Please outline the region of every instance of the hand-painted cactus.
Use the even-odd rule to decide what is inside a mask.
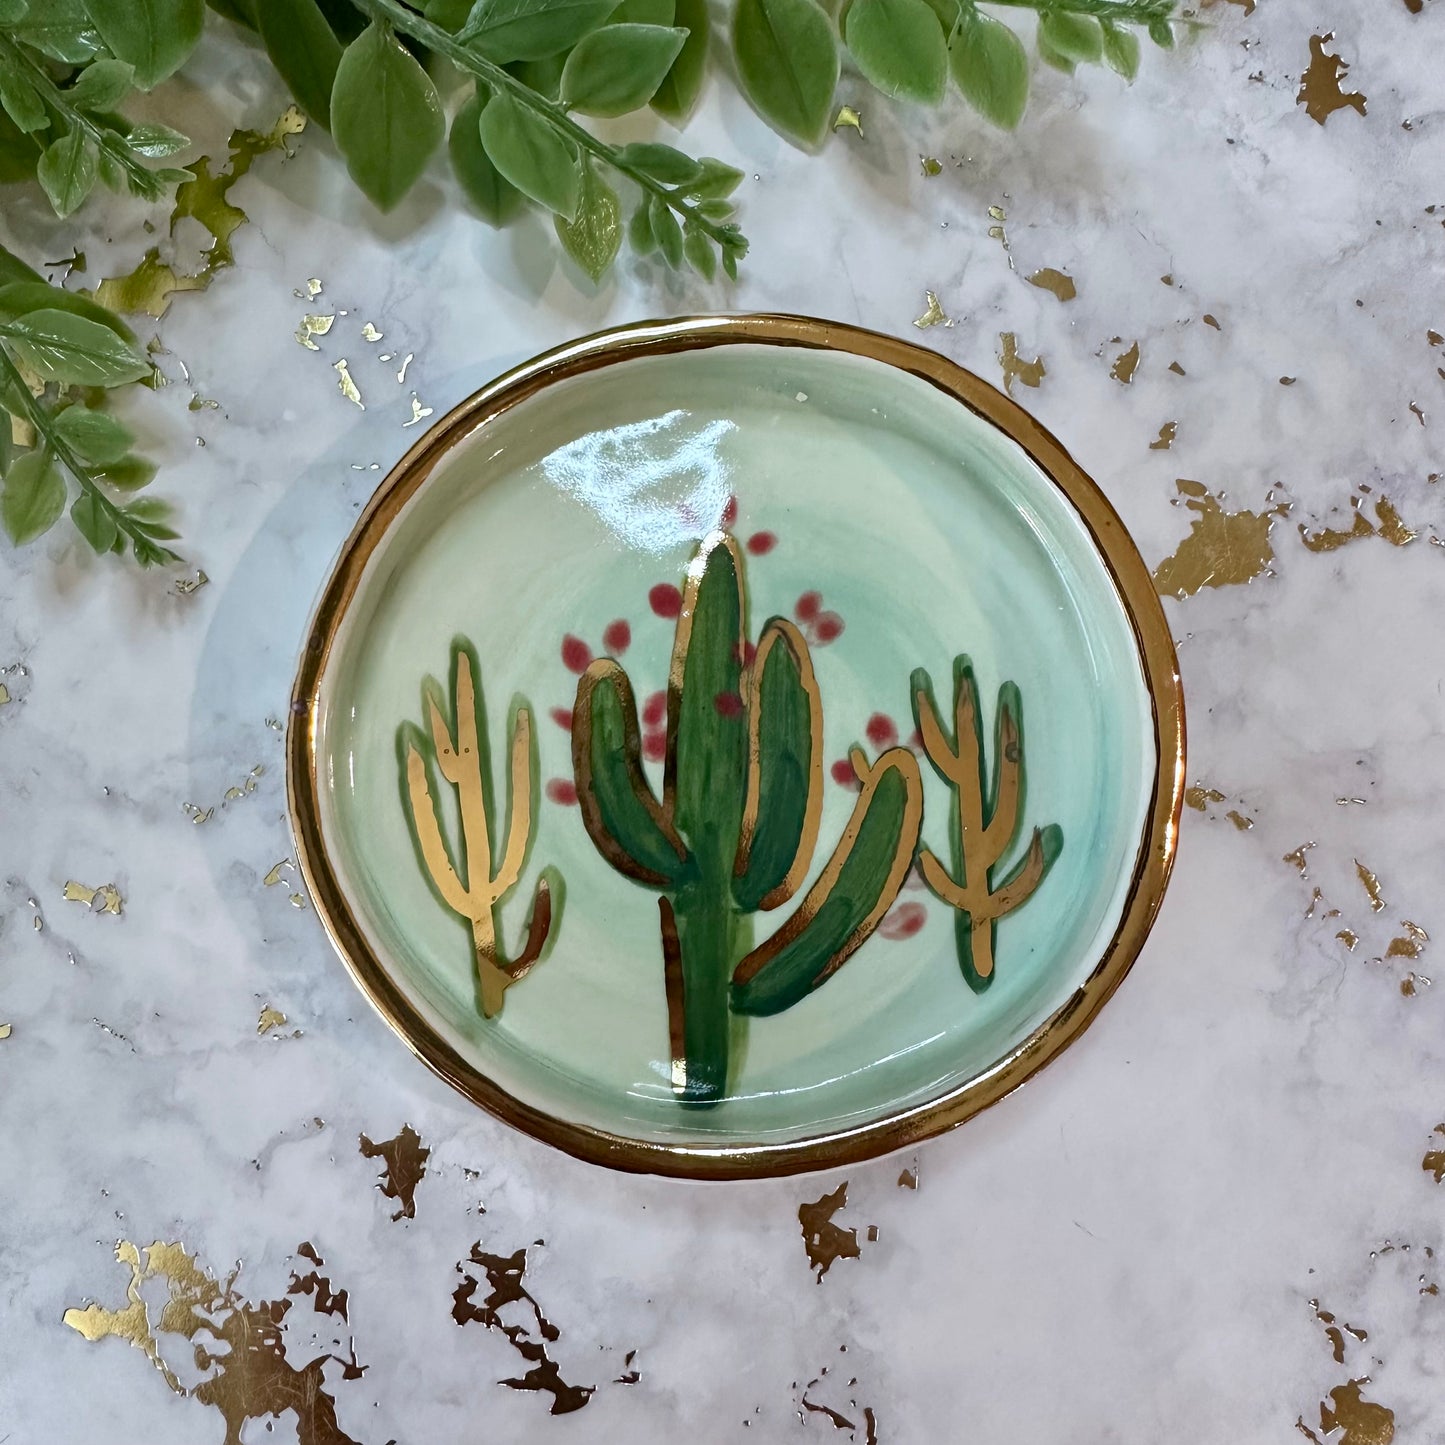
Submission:
[[[977,686],[969,657],[961,654],[954,662],[954,727],[952,735],[941,721],[931,678],[923,668],[912,672],[911,689],[914,717],[925,750],[939,776],[957,791],[950,820],[951,874],[928,846],[919,849],[919,868],[931,891],[958,911],[955,922],[958,957],[965,979],[977,993],[986,989],[993,979],[997,920],[1023,904],[1034,892],[1062,849],[1063,835],[1057,824],[1035,829],[1023,860],[995,887],[992,874],[1016,836],[1025,798],[1022,702],[1018,687],[1010,681],[1000,687],[996,712],[992,786],[986,788],[982,724]]]
[[[451,680],[452,718],[436,684],[428,678],[421,692],[430,735],[405,722],[397,735],[403,773],[403,803],[428,879],[444,904],[470,922],[480,1004],[486,1018],[500,1013],[506,990],[528,973],[554,941],[561,901],[561,878],[553,868],[544,869],[538,879],[520,953],[509,962],[499,941],[501,904],[518,882],[532,842],[536,768],[530,709],[520,698],[513,700],[508,729],[511,740],[505,852],[493,872],[492,842],[497,822],[491,791],[489,747],[484,700],[474,681],[481,673],[473,648],[461,638],[453,642]],[[445,841],[435,799],[432,763],[443,779],[456,788],[461,828],[461,866]]]
[[[751,914],[776,908],[794,895],[806,877],[818,839],[823,795],[822,706],[807,643],[793,622],[774,616],[763,626],[755,652],[749,644],[743,556],[730,534],[715,530],[702,541],[687,571],[670,664],[662,799],[658,800],[642,772],[637,705],[628,675],[612,658],[595,660],[580,677],[573,717],[573,766],[584,824],[599,853],[616,871],[662,893],[659,901],[674,1090],[686,1104],[715,1104],[727,1091],[733,1015],[768,1015],[786,1010],[827,981],[872,933],[895,899],[910,867],[922,816],[922,779],[910,751],[893,747],[870,765],[859,748],[851,756],[861,793],[830,861],[782,928],[754,947]]]

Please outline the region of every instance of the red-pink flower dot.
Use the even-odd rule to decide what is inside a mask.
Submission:
[[[885,938],[896,941],[913,936],[923,927],[927,919],[927,912],[923,904],[917,902],[909,901],[897,905],[888,913],[879,927],[879,933]]]
[[[749,536],[746,542],[747,551],[752,554],[760,556],[771,552],[777,544],[777,536],[770,531],[760,531]]]
[[[610,654],[619,655],[626,651],[631,641],[631,633],[630,624],[624,619],[618,619],[608,624],[603,633],[603,645]]]
[[[924,743],[920,730],[915,727],[910,734],[908,740],[908,746],[915,751],[922,751],[924,748]]]
[[[729,495],[721,513],[721,525],[726,528],[731,526],[735,523],[738,513],[738,501],[736,495]]]
[[[898,735],[896,726],[891,718],[881,713],[874,713],[868,720],[866,727],[866,734],[870,742],[877,748],[882,749],[896,744]]]
[[[546,797],[552,802],[566,806],[575,806],[578,801],[577,790],[573,781],[568,779],[555,778],[548,781],[545,788]]]
[[[743,709],[743,703],[739,693],[728,691],[717,693],[714,699],[714,706],[719,715],[725,718],[735,718],[741,716]]]
[[[665,758],[667,740],[665,731],[659,730],[652,730],[644,734],[642,746],[644,759],[653,762],[661,761]]]
[[[667,693],[660,690],[653,693],[646,699],[642,711],[642,721],[646,727],[656,727],[662,724],[666,716],[667,702]]]
[[[800,596],[795,605],[795,617],[801,622],[809,622],[818,616],[822,606],[822,596],[820,592],[814,591],[808,591]]]
[[[648,598],[651,609],[657,616],[667,619],[676,618],[682,610],[682,596],[680,590],[672,583],[658,583],[649,590]]]
[[[920,889],[928,886],[915,864],[906,875],[902,887],[908,889]]]
[[[813,623],[811,640],[820,645],[826,645],[836,640],[844,631],[844,620],[836,613],[831,611],[820,614]]]
[[[756,647],[750,640],[744,640],[733,645],[733,658],[742,667],[747,667],[754,661],[757,651]]]
[[[859,786],[856,774],[850,760],[846,759],[840,759],[832,763],[830,771],[833,781],[842,786]]]
[[[573,726],[573,714],[570,709],[555,707],[550,710],[549,715],[556,724],[564,730],[570,732]]]
[[[584,641],[569,633],[562,639],[561,656],[564,664],[572,673],[580,674],[584,672],[592,660],[593,655],[590,647]]]

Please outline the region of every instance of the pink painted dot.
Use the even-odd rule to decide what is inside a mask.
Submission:
[[[572,634],[567,634],[562,641],[561,654],[564,665],[573,673],[580,674],[585,671],[592,660],[592,651],[586,643]]]
[[[847,759],[839,759],[832,764],[830,771],[833,781],[842,786],[851,786],[856,788],[859,784],[852,763]]]
[[[719,715],[725,718],[736,718],[742,715],[743,709],[743,701],[737,692],[725,691],[717,694],[714,699],[714,706]]]
[[[564,730],[570,732],[573,726],[573,714],[571,710],[559,707],[550,708],[549,715],[556,724]]]
[[[801,622],[809,622],[818,616],[822,606],[822,596],[820,592],[814,591],[808,591],[800,596],[795,605],[795,617]]]
[[[927,887],[926,882],[915,864],[906,875],[902,886],[906,889],[921,889]]]
[[[680,590],[672,583],[658,583],[649,590],[648,598],[651,609],[657,616],[667,619],[675,618],[680,614],[682,606],[682,596]]]
[[[547,782],[545,790],[546,797],[552,802],[566,806],[575,806],[578,802],[578,795],[574,782],[568,779],[554,778]]]
[[[760,531],[749,536],[746,542],[747,551],[751,554],[761,556],[771,552],[777,544],[777,536],[770,531]]]
[[[651,730],[644,734],[642,747],[645,759],[652,762],[662,761],[665,757],[667,740],[665,731],[659,730]]]
[[[645,726],[652,728],[661,725],[666,716],[667,700],[666,692],[660,690],[651,694],[645,701],[642,712],[642,720]]]
[[[881,713],[874,713],[868,720],[866,727],[866,734],[869,740],[876,748],[882,749],[895,745],[898,738],[897,728],[891,718]]]
[[[743,667],[750,666],[756,657],[757,648],[751,641],[746,640],[734,645],[733,652],[734,659]]]
[[[836,640],[844,630],[844,621],[837,613],[829,611],[818,616],[812,626],[811,640],[820,645],[826,645]]]
[[[738,501],[736,495],[730,495],[723,508],[721,516],[721,525],[727,529],[735,523],[738,513]]]
[[[603,645],[610,654],[619,655],[626,651],[631,641],[631,633],[630,624],[624,619],[618,619],[608,624],[603,633]]]
[[[920,730],[915,727],[910,734],[908,740],[908,746],[915,751],[922,751],[924,748],[924,743]]]
[[[897,941],[913,936],[923,927],[927,919],[927,911],[923,904],[917,902],[909,901],[897,905],[886,915],[878,930],[883,937]]]

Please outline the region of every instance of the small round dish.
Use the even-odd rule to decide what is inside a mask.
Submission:
[[[806,318],[769,315],[646,323],[591,337],[533,360],[474,395],[425,435],[381,484],[345,545],[315,613],[299,667],[287,743],[289,801],[300,863],[326,930],[365,995],[417,1055],[468,1098],[553,1146],[609,1167],[701,1178],[773,1175],[838,1165],[899,1148],[958,1124],[1016,1087],[1083,1031],[1134,962],[1159,906],[1174,858],[1183,781],[1183,705],[1171,639],[1147,569],[1103,494],[1044,429],[1001,393],[939,355],[886,336]]]

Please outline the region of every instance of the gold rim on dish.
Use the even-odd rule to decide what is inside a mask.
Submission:
[[[299,863],[320,920],[358,986],[388,1025],[424,1063],[465,1096],[514,1127],[581,1159],[623,1170],[700,1179],[778,1176],[849,1164],[906,1147],[958,1125],[1002,1098],[1062,1052],[1090,1023],[1133,965],[1157,914],[1174,861],[1183,796],[1185,744],[1183,698],[1171,635],[1148,568],[1109,501],[1051,434],[1011,399],[957,364],[917,345],[853,326],[787,314],[680,318],[613,329],[554,349],[508,372],[461,403],[418,441],[380,484],[345,543],[314,612],[295,681],[286,745],[288,803]],[[1153,793],[1124,909],[1110,944],[1085,982],[1019,1046],[980,1075],[893,1116],[799,1140],[771,1144],[657,1142],[634,1139],[554,1117],[511,1095],[462,1057],[413,1009],[368,941],[339,884],[320,825],[316,720],[320,691],[334,643],[368,562],[403,508],[450,450],[478,427],[558,382],[630,359],[743,343],[838,351],[879,361],[916,376],[959,401],[1013,439],[1066,497],[1086,526],[1115,584],[1132,627],[1152,705],[1156,750]]]

